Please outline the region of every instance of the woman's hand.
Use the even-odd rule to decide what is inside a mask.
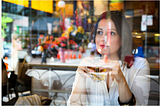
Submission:
[[[117,82],[118,83],[124,82],[125,80],[125,78],[120,67],[119,63],[116,61],[108,60],[108,62],[103,64],[100,68],[100,70],[104,70],[105,68],[105,72],[107,72],[111,74],[112,80],[115,79]],[[110,67],[106,68],[108,64],[108,66],[112,65],[112,67]]]
[[[90,77],[90,72],[94,72],[95,64],[94,64],[90,61],[92,61],[92,58],[86,58],[84,59],[83,59],[78,67],[77,71],[79,74],[84,76],[88,78]]]
[[[90,72],[94,72],[94,68],[96,67],[83,66],[78,66],[78,70],[77,70],[79,74],[83,75],[88,78],[90,78]]]
[[[119,84],[125,82],[125,78],[120,67],[119,63],[117,62],[116,62],[114,67],[113,68],[111,72],[111,77],[115,79]]]

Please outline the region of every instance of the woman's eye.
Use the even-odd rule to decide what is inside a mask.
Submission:
[[[111,32],[111,35],[115,35],[115,33],[113,32]]]
[[[104,33],[101,31],[97,31],[97,35],[98,34],[102,35]]]

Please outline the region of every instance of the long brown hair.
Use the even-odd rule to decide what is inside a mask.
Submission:
[[[114,23],[117,30],[118,35],[119,34],[121,42],[121,46],[118,51],[118,53],[117,51],[119,59],[123,61],[124,60],[124,56],[129,55],[131,55],[133,49],[136,49],[132,47],[134,46],[132,46],[134,43],[132,39],[132,35],[130,27],[125,17],[122,13],[123,12],[117,11],[107,11],[103,13],[102,13],[98,19],[95,26],[94,27],[94,28],[91,33],[92,36],[94,36],[94,41],[95,39],[98,26],[98,23],[103,19],[111,19]]]

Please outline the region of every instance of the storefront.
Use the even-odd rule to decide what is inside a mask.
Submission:
[[[85,0],[87,1],[81,0],[74,1],[70,0],[6,0],[2,0],[2,22],[3,22],[1,31],[3,44],[3,60],[7,63],[10,70],[16,70],[17,64],[27,55],[26,61],[33,67],[37,64],[42,68],[41,63],[45,63],[54,64],[54,67],[61,67],[60,62],[65,68],[69,67],[64,64],[76,64],[74,67],[78,66],[78,62],[85,57],[90,56],[91,49],[87,46],[92,39],[94,39],[94,35],[92,32],[100,15],[105,11],[121,11],[124,15],[129,25],[131,31],[132,39],[134,39],[128,42],[135,45],[131,45],[127,52],[132,52],[132,54],[123,56],[123,60],[129,64],[133,61],[136,56],[144,58],[148,61],[150,69],[150,75],[159,76],[160,50],[159,48],[160,36],[159,22],[160,18],[160,12],[159,10],[160,2],[156,0],[155,1],[143,0],[130,1],[126,0]],[[58,49],[61,47],[66,49],[62,54],[62,50]],[[48,92],[47,96],[52,97],[50,92]],[[96,53],[99,57],[98,48]],[[133,50],[129,50],[133,47],[132,46],[136,49]],[[49,64],[44,67],[51,67]],[[47,68],[48,70],[52,70],[52,68]],[[84,39],[84,43],[83,45],[82,39]],[[46,88],[50,90],[53,88]],[[56,42],[62,42],[59,44]],[[81,48],[82,44],[84,48]],[[84,51],[87,54],[83,54]],[[74,60],[74,63],[70,62]],[[68,96],[64,97],[68,99]],[[150,100],[150,105],[152,102]],[[82,54],[79,53],[82,51]],[[63,90],[61,93],[63,94]]]

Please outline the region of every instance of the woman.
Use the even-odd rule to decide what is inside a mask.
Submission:
[[[150,80],[145,77],[145,75],[149,75],[150,73],[148,62],[143,58],[137,57],[139,58],[135,58],[134,64],[129,68],[127,66],[123,61],[125,56],[131,54],[132,48],[132,38],[131,31],[124,16],[123,16],[121,12],[117,11],[110,11],[108,12],[104,12],[100,17],[97,22],[93,32],[95,36],[95,40],[96,46],[98,50],[103,57],[104,57],[105,53],[109,52],[109,58],[108,62],[114,64],[114,67],[110,69],[106,69],[110,74],[107,74],[105,83],[104,81],[98,82],[94,81],[89,77],[89,73],[94,71],[84,66],[87,64],[92,64],[90,63],[86,63],[92,58],[85,58],[80,64],[78,68],[76,73],[76,77],[74,82],[71,95],[68,101],[68,105],[86,105],[93,106],[120,105],[136,105],[140,104],[143,105],[147,105],[148,101],[150,86]],[[106,49],[105,46],[105,36],[109,37],[108,36],[108,26],[109,22],[111,25],[111,29],[110,33],[111,35],[111,40],[110,49]],[[101,63],[104,64],[100,69],[105,69],[104,66],[105,68],[105,63]]]

